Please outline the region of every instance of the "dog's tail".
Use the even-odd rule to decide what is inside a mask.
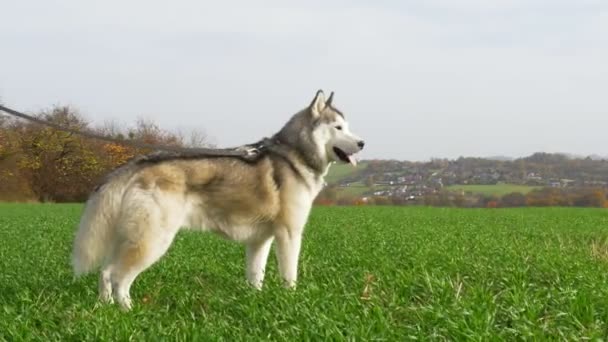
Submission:
[[[92,195],[87,202],[75,237],[72,254],[72,264],[75,275],[77,276],[88,273],[97,267],[109,254],[113,248],[113,242],[116,231],[116,222],[120,214],[122,198],[130,175],[122,174],[110,179],[110,181],[98,188]]]

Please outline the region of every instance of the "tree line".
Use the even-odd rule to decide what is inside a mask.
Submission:
[[[65,132],[37,124],[0,115],[0,201],[76,202],[85,200],[90,192],[105,174],[134,157],[151,151],[117,143],[110,143]],[[79,111],[69,106],[55,106],[47,110],[43,110],[32,115],[38,118],[77,130],[90,132],[122,140],[170,146],[197,147],[209,146],[207,137],[201,130],[194,130],[188,133],[174,132],[163,129],[150,120],[139,119],[132,126],[123,127],[115,122],[107,122],[99,126],[91,126]]]

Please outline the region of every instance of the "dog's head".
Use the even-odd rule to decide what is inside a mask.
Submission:
[[[334,94],[333,91],[326,100],[323,91],[319,90],[316,94],[308,109],[313,121],[313,139],[318,148],[322,149],[326,157],[328,162],[338,161],[351,164],[356,167],[357,161],[354,155],[362,150],[364,146],[364,141],[350,131],[348,123],[345,118],[344,114],[334,107],[332,104]]]

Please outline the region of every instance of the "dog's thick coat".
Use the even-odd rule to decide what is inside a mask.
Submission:
[[[209,230],[246,245],[246,275],[249,282],[259,290],[262,286],[266,263],[272,241],[276,239],[279,270],[288,288],[295,286],[302,233],[314,199],[323,187],[325,175],[333,161],[357,163],[352,155],[363,149],[363,142],[349,131],[343,114],[332,106],[333,92],[327,101],[320,90],[309,106],[293,116],[283,128],[270,139],[270,143],[256,161],[246,161],[231,157],[197,157],[174,154],[161,154],[135,159],[111,173],[105,182],[91,196],[87,202],[74,243],[72,258],[75,274],[83,274],[102,264],[99,288],[100,298],[105,301],[116,299],[123,308],[130,309],[132,305],[129,292],[132,283],[139,274],[154,263],[167,251],[179,229],[186,226],[192,229]]]

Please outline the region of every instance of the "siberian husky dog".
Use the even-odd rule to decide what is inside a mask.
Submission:
[[[158,153],[136,158],[108,175],[105,181],[91,195],[86,204],[73,245],[72,264],[76,275],[87,273],[100,266],[99,295],[102,301],[111,302],[115,299],[126,311],[131,308],[130,288],[137,276],[158,260],[168,249],[178,231],[183,228],[211,231],[233,240],[241,242],[246,246],[246,278],[253,287],[261,290],[267,260],[272,242],[276,241],[276,248],[279,270],[286,287],[295,287],[298,262],[303,230],[314,200],[324,185],[324,178],[333,162],[356,163],[354,154],[362,150],[364,143],[362,139],[351,133],[344,114],[332,105],[333,91],[327,100],[322,91],[318,91],[309,106],[292,116],[280,131],[268,139],[255,159],[247,160],[231,156],[215,156],[172,153]]]

